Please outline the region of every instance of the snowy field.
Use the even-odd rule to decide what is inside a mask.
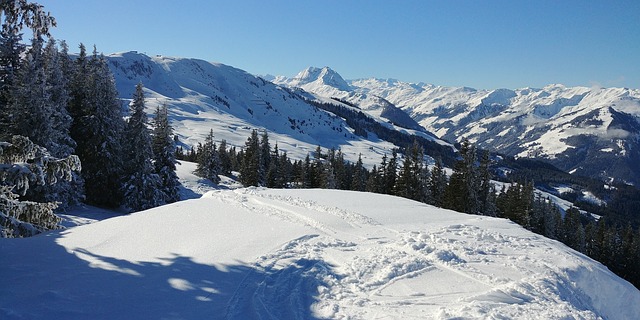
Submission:
[[[102,211],[92,219],[90,208],[84,208],[76,217],[67,217],[67,224],[78,226],[25,239],[0,239],[0,275],[0,319],[618,319],[636,319],[640,312],[640,292],[600,264],[560,244],[529,232],[506,220],[462,214],[391,196],[332,190],[272,190],[256,188],[239,189],[228,179],[218,186],[209,185],[190,174],[194,164],[184,163],[179,169],[184,185],[183,196],[189,200],[125,216],[114,216]]]

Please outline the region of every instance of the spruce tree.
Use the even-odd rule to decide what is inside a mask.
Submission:
[[[180,184],[176,171],[176,166],[175,141],[173,137],[173,129],[169,123],[167,106],[163,104],[162,106],[157,107],[155,117],[153,133],[153,139],[152,143],[154,156],[153,161],[155,173],[160,177],[161,183],[161,190],[164,195],[164,203],[172,203],[180,200],[179,188]]]
[[[204,144],[199,145],[197,156],[197,165],[195,173],[198,176],[208,179],[214,183],[219,183],[220,179],[219,175],[221,170],[220,167],[220,162],[214,141],[213,129],[211,129],[205,140]]]
[[[14,79],[21,65],[21,57],[26,47],[22,42],[22,31],[26,26],[33,34],[33,38],[40,40],[44,37],[50,36],[49,29],[56,26],[55,19],[47,12],[45,12],[43,6],[39,4],[27,2],[27,0],[14,0],[10,1],[0,1],[0,11],[2,18],[2,25],[0,31],[0,135],[11,135],[9,128],[11,121],[11,114],[8,109],[10,103],[12,87],[16,84]]]
[[[225,139],[222,139],[218,148],[218,153],[220,161],[220,174],[227,176],[230,176],[233,168],[231,156],[228,150],[227,149],[227,143]]]
[[[430,189],[431,199],[430,204],[434,205],[438,207],[443,207],[444,203],[445,190],[446,190],[448,182],[447,181],[447,177],[441,160],[437,159],[433,168],[431,171],[431,176],[428,187]]]
[[[261,165],[260,144],[257,130],[254,129],[245,143],[245,147],[240,170],[240,182],[245,186],[260,186],[260,178],[263,174]]]
[[[479,186],[477,172],[474,167],[476,159],[476,148],[466,139],[461,142],[459,150],[461,158],[455,163],[451,177],[450,177],[448,186],[445,192],[444,206],[455,211],[467,213],[478,213],[479,204],[478,195]]]
[[[131,212],[143,210],[155,207],[164,203],[164,194],[160,191],[161,185],[160,177],[154,172],[154,168],[152,163],[153,153],[150,130],[147,126],[147,116],[145,112],[145,103],[142,84],[140,82],[136,87],[132,102],[130,106],[131,114],[127,122],[125,133],[125,141],[124,145],[126,165],[126,177],[123,187],[123,206]]]
[[[268,134],[266,130],[264,130],[261,136],[260,142],[259,159],[260,157],[259,164],[259,184],[263,186],[267,184],[266,179],[267,170],[268,170],[270,166],[271,156],[271,149]]]
[[[353,168],[353,173],[352,177],[351,190],[358,191],[365,191],[367,178],[365,169],[363,165],[362,156],[360,153],[357,161]]]
[[[397,158],[397,150],[393,148],[391,158],[387,161],[389,162],[380,169],[384,170],[383,177],[384,175],[384,180],[383,185],[384,193],[389,194],[395,194],[394,189],[396,184],[397,176],[397,169],[398,165]],[[385,156],[386,158],[386,153]]]
[[[397,178],[395,189],[396,195],[419,201],[424,201],[424,198],[426,186],[423,182],[426,180],[422,178],[425,175],[423,167],[423,149],[416,140],[408,150],[407,149],[404,161]]]
[[[42,203],[27,201],[21,201],[19,197],[25,194],[29,188],[38,185],[59,183],[59,181],[71,179],[73,171],[80,171],[80,162],[77,156],[73,155],[63,158],[56,158],[50,155],[47,150],[31,142],[27,137],[19,136],[13,136],[0,139],[0,237],[23,237],[30,236],[44,231],[58,228],[59,218],[52,212],[58,205],[52,202]]]
[[[122,183],[124,176],[124,168],[122,145],[124,126],[121,104],[115,86],[113,76],[107,65],[106,59],[101,55],[99,57],[95,49],[91,59],[87,59],[84,46],[80,45],[80,54],[75,61],[74,70],[74,76],[71,82],[71,99],[69,105],[69,111],[73,119],[71,130],[71,136],[77,143],[76,152],[83,164],[82,177],[85,181],[86,201],[91,204],[109,207],[116,207],[120,205],[122,200]]]

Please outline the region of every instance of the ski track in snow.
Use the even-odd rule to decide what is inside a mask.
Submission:
[[[521,315],[525,307],[533,319],[543,315],[553,318],[557,316],[548,312],[545,307],[561,305],[568,310],[568,314],[580,319],[598,319],[592,311],[575,310],[554,291],[570,283],[549,283],[547,279],[558,279],[538,272],[548,268],[552,262],[534,259],[518,254],[518,250],[539,247],[552,256],[554,249],[549,247],[538,236],[520,237],[485,231],[478,226],[459,224],[449,225],[433,231],[404,231],[387,227],[370,218],[356,212],[322,205],[311,200],[271,194],[255,188],[216,192],[223,202],[239,205],[249,210],[312,228],[314,233],[293,239],[267,254],[260,256],[253,264],[257,270],[275,269],[281,271],[264,277],[268,273],[252,272],[239,285],[227,308],[227,318],[258,317],[303,319],[310,315],[297,314],[295,310],[304,310],[306,292],[317,293],[317,300],[312,309],[316,317],[345,319],[378,317],[374,310],[385,310],[384,314],[393,318],[411,318],[415,316],[404,314],[403,307],[409,304],[420,307],[422,313],[418,318],[431,314],[433,318],[474,317],[487,314],[497,316]],[[428,287],[413,287],[412,280],[420,277],[449,279],[459,289],[448,292],[430,292]],[[460,308],[442,307],[442,300],[460,299]],[[537,301],[539,290],[549,291],[549,301]],[[503,266],[494,273],[486,271],[486,267],[497,263]],[[286,300],[291,308],[274,308]],[[337,234],[350,237],[346,239],[334,238]],[[589,300],[578,296],[574,300]]]

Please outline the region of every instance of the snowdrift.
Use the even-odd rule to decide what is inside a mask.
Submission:
[[[212,191],[199,198],[26,239],[0,239],[0,272],[3,276],[0,292],[0,319],[324,319],[328,318],[371,319],[375,318],[416,319],[486,318],[491,319],[635,319],[640,312],[640,292],[596,262],[556,242],[531,233],[506,220],[462,214],[391,196],[331,190],[274,190],[250,188]]]

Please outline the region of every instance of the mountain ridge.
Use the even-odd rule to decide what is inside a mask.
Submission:
[[[453,143],[468,139],[483,148],[517,157],[531,157],[549,162],[566,171],[609,181],[615,181],[640,185],[640,170],[634,164],[640,162],[640,89],[585,87],[567,87],[561,84],[551,84],[541,88],[479,90],[467,87],[447,87],[421,83],[417,84],[393,79],[367,78],[347,81],[351,89],[342,95],[366,95],[378,97],[387,101],[408,114],[415,122],[439,137]],[[329,93],[335,94],[330,84],[322,84],[316,80],[313,86],[303,83],[302,88],[321,95]],[[295,85],[295,81],[279,76],[273,81],[285,85]],[[609,163],[617,164],[613,169]]]
[[[152,57],[132,51],[105,56],[115,78],[120,97],[124,101],[129,101],[136,84],[144,83],[148,114],[153,114],[157,106],[164,104],[169,105],[169,116],[180,142],[187,147],[197,146],[213,128],[216,140],[225,139],[229,145],[242,147],[253,129],[268,130],[271,141],[279,142],[279,150],[287,152],[292,159],[303,159],[318,146],[328,149],[341,147],[346,160],[356,162],[361,153],[364,165],[370,167],[379,163],[383,154],[390,154],[392,149],[404,146],[380,139],[376,135],[362,136],[343,118],[315,106],[310,102],[330,103],[359,113],[359,108],[340,101],[277,85],[239,69],[219,63],[213,63],[202,60],[158,55]],[[409,140],[412,134],[452,149],[452,145],[438,139],[399,110],[395,110],[408,123],[403,126],[398,126],[379,116],[367,115],[380,126],[393,130],[397,130]],[[335,80],[328,70],[313,70],[319,76]],[[394,112],[386,110],[389,115]]]

